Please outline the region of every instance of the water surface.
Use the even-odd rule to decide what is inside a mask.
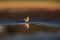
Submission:
[[[51,26],[43,25],[37,23],[33,24],[35,23],[21,23],[18,25],[1,25],[0,28],[2,26],[4,28],[4,32],[2,29],[3,32],[1,33],[0,31],[1,36],[0,34],[0,40],[60,40],[60,27],[55,27]]]

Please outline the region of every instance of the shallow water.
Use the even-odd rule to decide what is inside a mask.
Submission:
[[[39,23],[39,25],[32,23],[27,24],[29,23],[22,23],[24,24],[16,25],[1,25],[0,28],[3,27],[1,28],[5,30],[0,30],[3,32],[0,32],[0,40],[60,40],[60,27],[55,27],[44,25],[40,25]]]

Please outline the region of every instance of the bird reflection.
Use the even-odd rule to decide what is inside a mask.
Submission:
[[[28,29],[29,29],[29,24],[27,23],[25,23],[24,26],[25,27]]]

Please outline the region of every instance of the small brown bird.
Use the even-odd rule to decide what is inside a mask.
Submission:
[[[23,21],[28,22],[30,18],[28,17],[27,17],[23,19],[25,20]]]

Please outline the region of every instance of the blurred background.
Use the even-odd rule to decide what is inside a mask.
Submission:
[[[0,40],[60,40],[60,0],[0,0]],[[28,20],[28,22],[25,22],[25,20]]]

